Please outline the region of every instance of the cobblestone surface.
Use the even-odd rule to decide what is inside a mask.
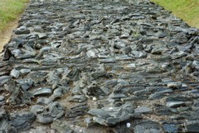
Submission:
[[[162,8],[149,1],[137,0],[128,1],[78,0],[69,1],[61,0],[32,0],[29,6],[20,20],[18,26],[14,31],[13,36],[5,48],[1,58],[0,67],[0,131],[10,133],[21,132],[36,133],[40,132],[53,133],[71,133],[75,132],[92,133],[107,133],[111,132],[118,133],[142,133],[146,132],[154,133],[169,132],[173,133],[178,132],[199,132],[199,62],[199,30],[191,27]]]

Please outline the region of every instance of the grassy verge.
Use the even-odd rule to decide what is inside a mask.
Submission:
[[[8,23],[16,19],[23,11],[26,5],[26,3],[30,0],[0,0],[0,32],[5,29]]]
[[[164,7],[164,8],[173,12],[173,14],[184,20],[186,22],[191,26],[199,28],[199,0],[150,0],[152,1]]]

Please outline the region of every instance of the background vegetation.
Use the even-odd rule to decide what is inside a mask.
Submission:
[[[26,6],[26,5],[29,0],[0,0],[0,32],[4,29],[6,28],[7,24],[11,21],[15,20],[23,11]]]
[[[199,28],[199,0],[151,0],[154,2],[164,7],[164,8],[173,12],[173,14],[177,16],[185,21],[191,26]],[[23,11],[26,5],[29,0],[0,0],[0,32],[4,29],[6,28],[7,24],[11,21],[15,20]]]
[[[191,26],[199,28],[199,0],[150,0],[152,1],[164,7],[164,8],[173,12],[173,14],[184,20],[186,22]]]

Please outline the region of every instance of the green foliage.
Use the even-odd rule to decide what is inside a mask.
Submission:
[[[0,31],[1,31],[7,26],[8,22],[15,20],[23,11],[25,7],[27,2],[29,1],[27,0],[0,0]]]
[[[164,8],[173,12],[173,14],[184,20],[186,22],[191,26],[199,28],[199,0],[151,0],[154,2],[164,7]]]

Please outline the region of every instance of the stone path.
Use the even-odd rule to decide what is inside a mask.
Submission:
[[[112,1],[94,0],[96,1],[86,0],[67,1],[63,0],[32,0],[29,6],[19,22],[19,26],[14,32],[14,36],[6,46],[0,64],[0,128],[1,132],[21,132],[36,133],[40,132],[53,133],[57,132],[62,133],[82,132],[85,133],[107,133],[111,132],[118,133],[134,133],[191,132],[199,132],[199,55],[199,30],[192,28],[160,7],[148,1],[134,0],[130,2],[124,1],[120,2]]]

